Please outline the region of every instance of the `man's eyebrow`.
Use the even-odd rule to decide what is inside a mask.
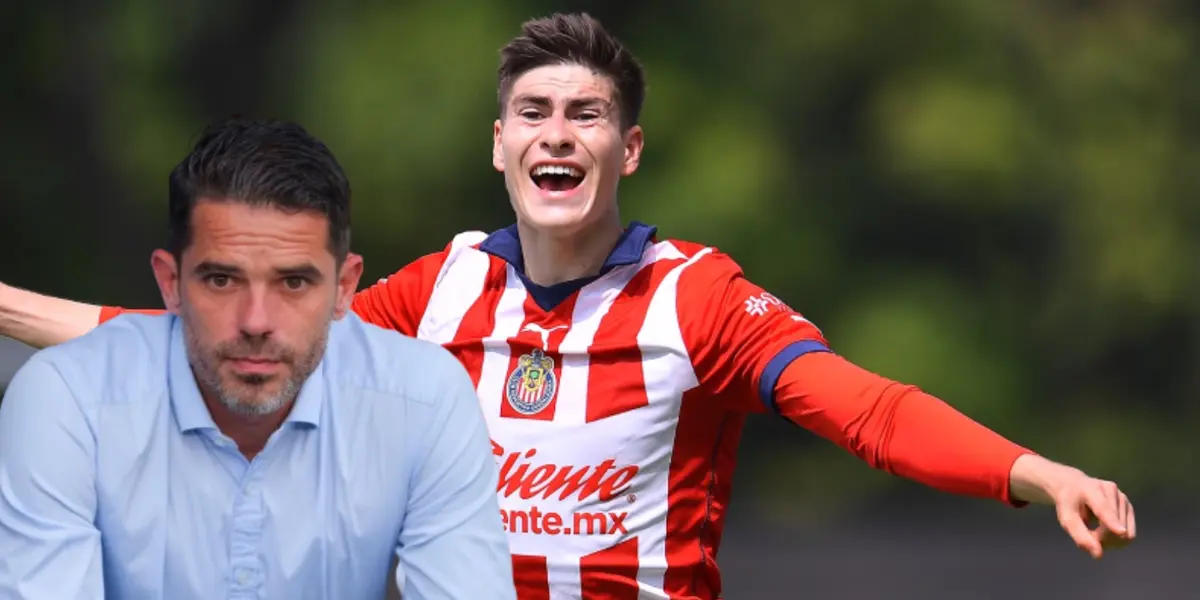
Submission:
[[[284,267],[280,267],[275,269],[276,274],[282,277],[300,277],[314,280],[318,280],[322,278],[322,274],[318,268],[310,263]]]
[[[241,269],[235,266],[212,261],[203,261],[194,267],[193,272],[198,275],[204,276],[209,275],[236,275],[242,273]]]
[[[196,275],[203,276],[217,275],[238,276],[245,274],[243,270],[237,266],[211,261],[205,261],[198,264],[193,270]],[[301,264],[274,268],[275,274],[280,277],[301,277],[313,280],[320,280],[322,275],[319,269],[310,263]]]

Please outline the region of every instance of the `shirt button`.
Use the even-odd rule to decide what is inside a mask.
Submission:
[[[238,569],[235,573],[236,579],[239,584],[246,584],[249,580],[249,574],[247,570],[243,569]]]

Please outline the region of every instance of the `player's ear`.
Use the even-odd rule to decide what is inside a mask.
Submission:
[[[640,158],[644,143],[644,135],[641,127],[637,125],[633,125],[624,135],[624,161],[622,167],[622,175],[626,176],[631,175],[636,171],[640,163]]]
[[[180,284],[179,264],[171,253],[162,249],[156,249],[151,255],[151,266],[166,310],[177,314],[180,303],[179,283]]]
[[[502,148],[501,138],[502,124],[500,119],[497,119],[494,124],[493,139],[493,165],[496,170],[502,172],[504,171],[504,158]]]
[[[337,296],[334,313],[334,319],[341,319],[349,312],[363,272],[363,260],[361,256],[354,253],[349,253],[342,263],[339,273]]]

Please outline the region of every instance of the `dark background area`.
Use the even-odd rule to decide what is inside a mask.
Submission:
[[[458,230],[502,228],[512,218],[500,176],[489,165],[498,50],[526,18],[566,9],[587,9],[622,37],[648,67],[643,168],[621,186],[623,217],[657,224],[662,235],[714,244],[740,261],[749,277],[819,324],[838,352],[877,372],[918,385],[1024,445],[1120,483],[1138,506],[1139,543],[1096,563],[1074,548],[1046,507],[1014,511],[985,501],[946,496],[871,470],[811,434],[766,417],[752,419],[743,442],[726,542],[720,554],[730,598],[1200,599],[1200,403],[1200,269],[1192,263],[1200,252],[1200,29],[1196,2],[1155,0],[975,2],[962,0],[689,2],[392,2],[293,0],[142,3],[6,1],[0,17],[0,281],[74,299],[136,307],[159,306],[147,256],[164,239],[166,176],[207,121],[231,114],[293,118],[330,144],[355,184],[354,249],[366,257],[368,282],[445,245]],[[6,380],[31,350],[0,339],[0,383]]]

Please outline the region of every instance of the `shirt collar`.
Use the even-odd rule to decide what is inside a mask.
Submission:
[[[217,429],[201,395],[187,355],[182,319],[172,314],[173,323],[168,361],[168,388],[176,422],[182,432],[204,429]],[[304,384],[291,411],[285,421],[318,427],[326,393],[322,375],[325,362],[324,358]]]
[[[602,266],[601,271],[605,272],[619,266],[635,264],[641,261],[647,243],[654,239],[657,228],[634,220],[624,231]],[[524,274],[524,263],[517,225],[514,224],[491,233],[480,245],[480,250],[503,259],[514,267],[519,273]]]

